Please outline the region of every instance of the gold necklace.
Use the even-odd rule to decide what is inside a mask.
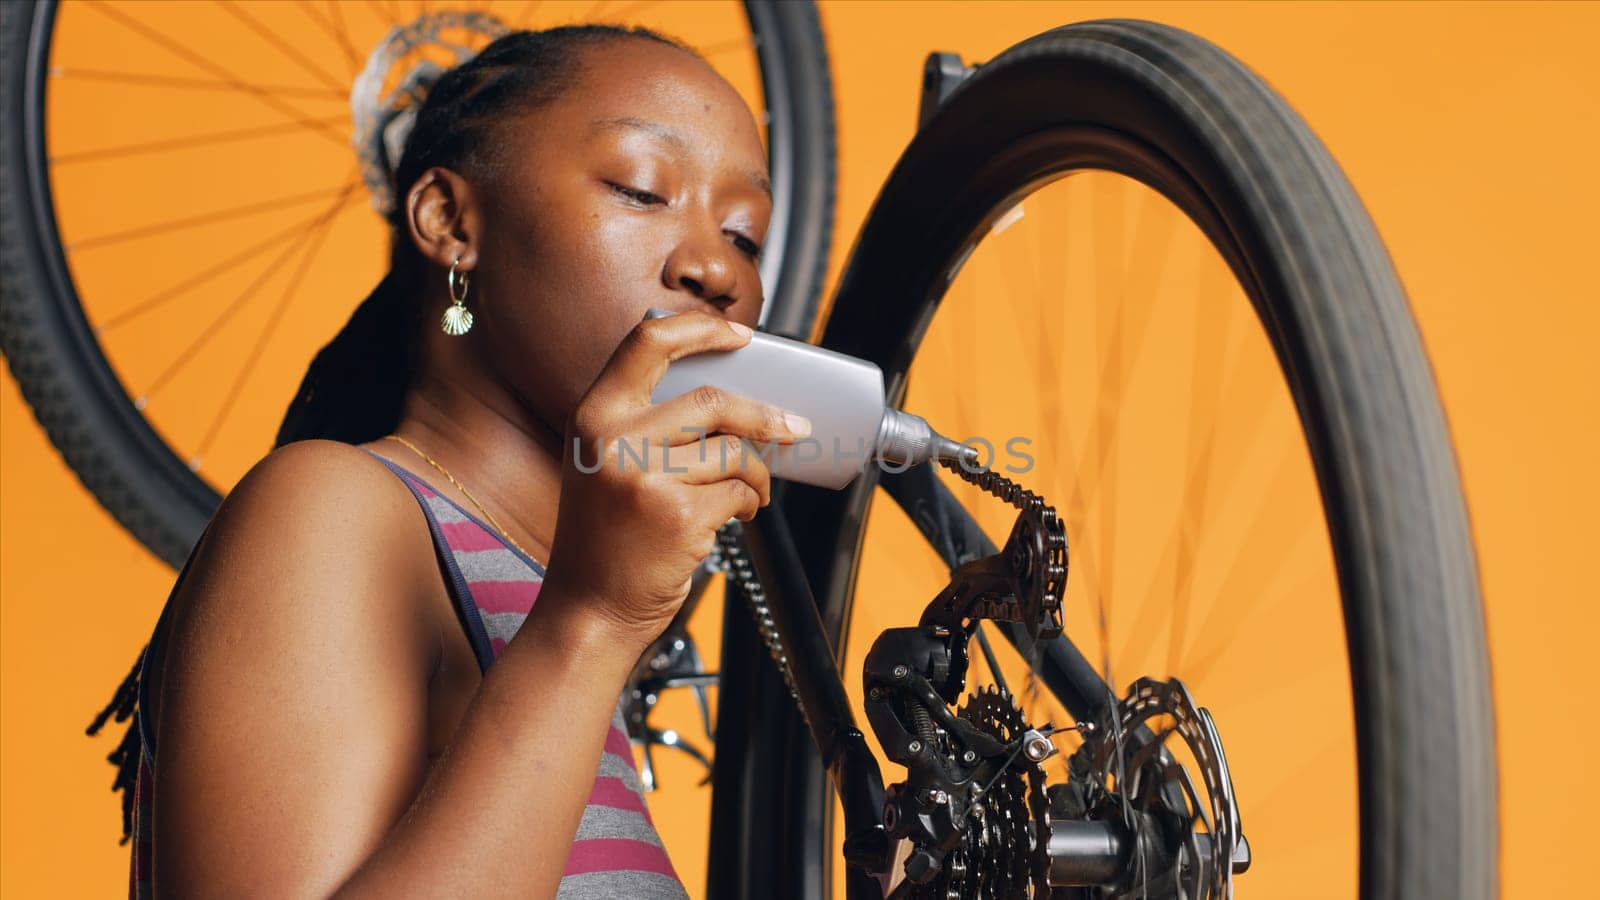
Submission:
[[[440,472],[472,502],[488,522],[509,542],[530,559],[535,558],[522,548],[475,497],[441,465],[410,442],[400,436],[391,434],[385,435],[386,439],[394,440],[406,446]]]

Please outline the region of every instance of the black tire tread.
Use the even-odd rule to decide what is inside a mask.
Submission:
[[[47,266],[50,255],[60,250],[43,243],[32,223],[38,211],[28,176],[24,131],[13,117],[10,126],[0,130],[0,284],[0,344],[12,374],[38,422],[78,478],[125,529],[138,536],[158,556],[170,564],[180,563],[187,552],[186,528],[174,523],[173,510],[149,473],[143,475],[124,461],[131,443],[120,435],[108,442],[105,427],[120,415],[107,407],[107,398],[95,382],[96,374],[62,362],[75,359],[79,349],[73,327],[50,299],[54,290]],[[27,70],[30,33],[36,8],[31,4],[6,4],[0,15],[0,109],[8,114],[23,110],[29,85]]]

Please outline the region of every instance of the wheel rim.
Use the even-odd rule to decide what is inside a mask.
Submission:
[[[931,274],[928,315],[891,357],[910,360],[907,407],[959,439],[979,434],[997,444],[996,468],[1021,462],[1005,457],[1000,438],[1049,434],[1051,451],[1034,442],[1037,468],[1011,477],[1056,505],[1066,520],[1072,557],[1067,596],[1067,632],[1120,694],[1138,675],[1180,676],[1218,719],[1255,863],[1245,882],[1251,892],[1302,894],[1301,872],[1323,871],[1320,896],[1354,896],[1359,872],[1354,721],[1337,579],[1316,483],[1294,406],[1268,340],[1255,323],[1250,294],[1233,276],[1250,262],[1225,241],[1220,253],[1205,232],[1227,234],[1219,216],[1161,155],[1109,130],[1057,129],[1020,143],[993,161],[1003,178],[972,177],[996,192],[968,194],[963,209],[976,223],[971,244],[946,248],[950,266]],[[946,578],[915,527],[889,497],[877,494],[879,514],[869,517],[845,645],[846,685],[859,703],[861,659],[878,630],[911,621]],[[1262,601],[1275,616],[1257,620],[1271,632],[1304,596],[1315,646],[1300,648],[1300,680],[1316,684],[1319,699],[1300,698],[1319,713],[1300,735],[1320,759],[1318,784],[1299,793],[1281,788],[1304,759],[1274,755],[1275,706],[1263,705],[1249,670],[1223,652],[1229,637],[1248,647],[1260,643],[1241,607],[1220,602],[1218,554],[1235,564],[1233,603]],[[1074,717],[1044,691],[1026,691],[1023,658],[995,638],[1004,679],[1020,696],[1029,722],[1070,723]],[[951,476],[944,478],[995,543],[1003,545],[1015,512]],[[1238,561],[1293,534],[1286,578],[1301,588],[1296,594],[1260,590],[1274,574]],[[1249,467],[1271,464],[1275,479],[1259,483],[1216,465],[1216,453],[1256,447]],[[1305,803],[1322,810],[1320,826],[1285,842],[1283,806]],[[1162,557],[1142,560],[1130,537],[1153,531],[1164,516]],[[1213,533],[1235,534],[1233,555],[1226,546],[1198,554],[1201,539]],[[1004,348],[999,357],[960,364],[976,343]],[[1143,475],[1145,497],[1118,503],[1134,486],[1126,473],[1134,465]],[[1171,450],[1200,442],[1205,459],[1173,460]],[[1137,605],[1116,587],[1137,574],[1142,585]],[[974,646],[974,684],[995,682]],[[1233,490],[1240,505],[1218,510],[1219,487]],[[1065,752],[1046,765],[1054,783],[1064,777]],[[1173,287],[1202,276],[1205,292],[1173,293]],[[1162,359],[1178,359],[1193,369],[1182,376],[1162,369]],[[1043,281],[1029,280],[1028,265],[1054,263]],[[1173,401],[1184,382],[1194,386],[1187,408]],[[1279,527],[1250,533],[1244,514]],[[1139,273],[1122,270],[1136,252],[1145,261]],[[1134,637],[1163,635],[1141,654]],[[1137,398],[1117,397],[1132,382],[1141,387]],[[1005,336],[1026,321],[1030,334]],[[1181,590],[1162,595],[1162,578]],[[903,771],[881,759],[887,774]],[[1169,434],[1177,423],[1193,433]]]

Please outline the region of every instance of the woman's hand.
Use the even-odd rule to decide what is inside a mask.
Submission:
[[[784,410],[705,386],[655,406],[650,397],[672,361],[699,352],[736,350],[750,341],[749,329],[701,311],[642,321],[623,340],[575,410],[566,430],[558,519],[542,598],[584,604],[585,611],[605,618],[621,640],[644,646],[662,631],[685,600],[695,569],[713,550],[717,530],[731,518],[749,521],[770,499],[770,474],[762,455],[771,445],[792,443],[810,432],[809,422]],[[740,439],[755,443],[753,453]]]

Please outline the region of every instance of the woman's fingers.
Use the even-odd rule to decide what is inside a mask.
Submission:
[[[705,385],[658,404],[645,413],[633,425],[631,429],[639,433],[657,435],[668,447],[699,441],[711,434],[739,435],[760,444],[788,444],[807,436],[812,428],[806,417],[709,385]]]
[[[590,389],[588,396],[598,399],[603,405],[620,404],[634,408],[649,405],[653,391],[673,361],[700,352],[737,349],[749,343],[752,334],[747,327],[701,311],[691,311],[665,317],[643,320],[625,336]]]
[[[694,485],[707,485],[723,481],[737,481],[749,486],[756,494],[759,506],[765,506],[770,500],[771,475],[768,465],[777,449],[775,445],[754,446],[733,435],[714,435],[702,441],[668,448],[664,453],[657,452],[652,459],[667,473],[684,483]]]
[[[727,494],[728,518],[736,518],[743,522],[749,522],[756,516],[760,508],[766,505],[766,501],[746,482],[739,480],[731,480],[722,483]]]

